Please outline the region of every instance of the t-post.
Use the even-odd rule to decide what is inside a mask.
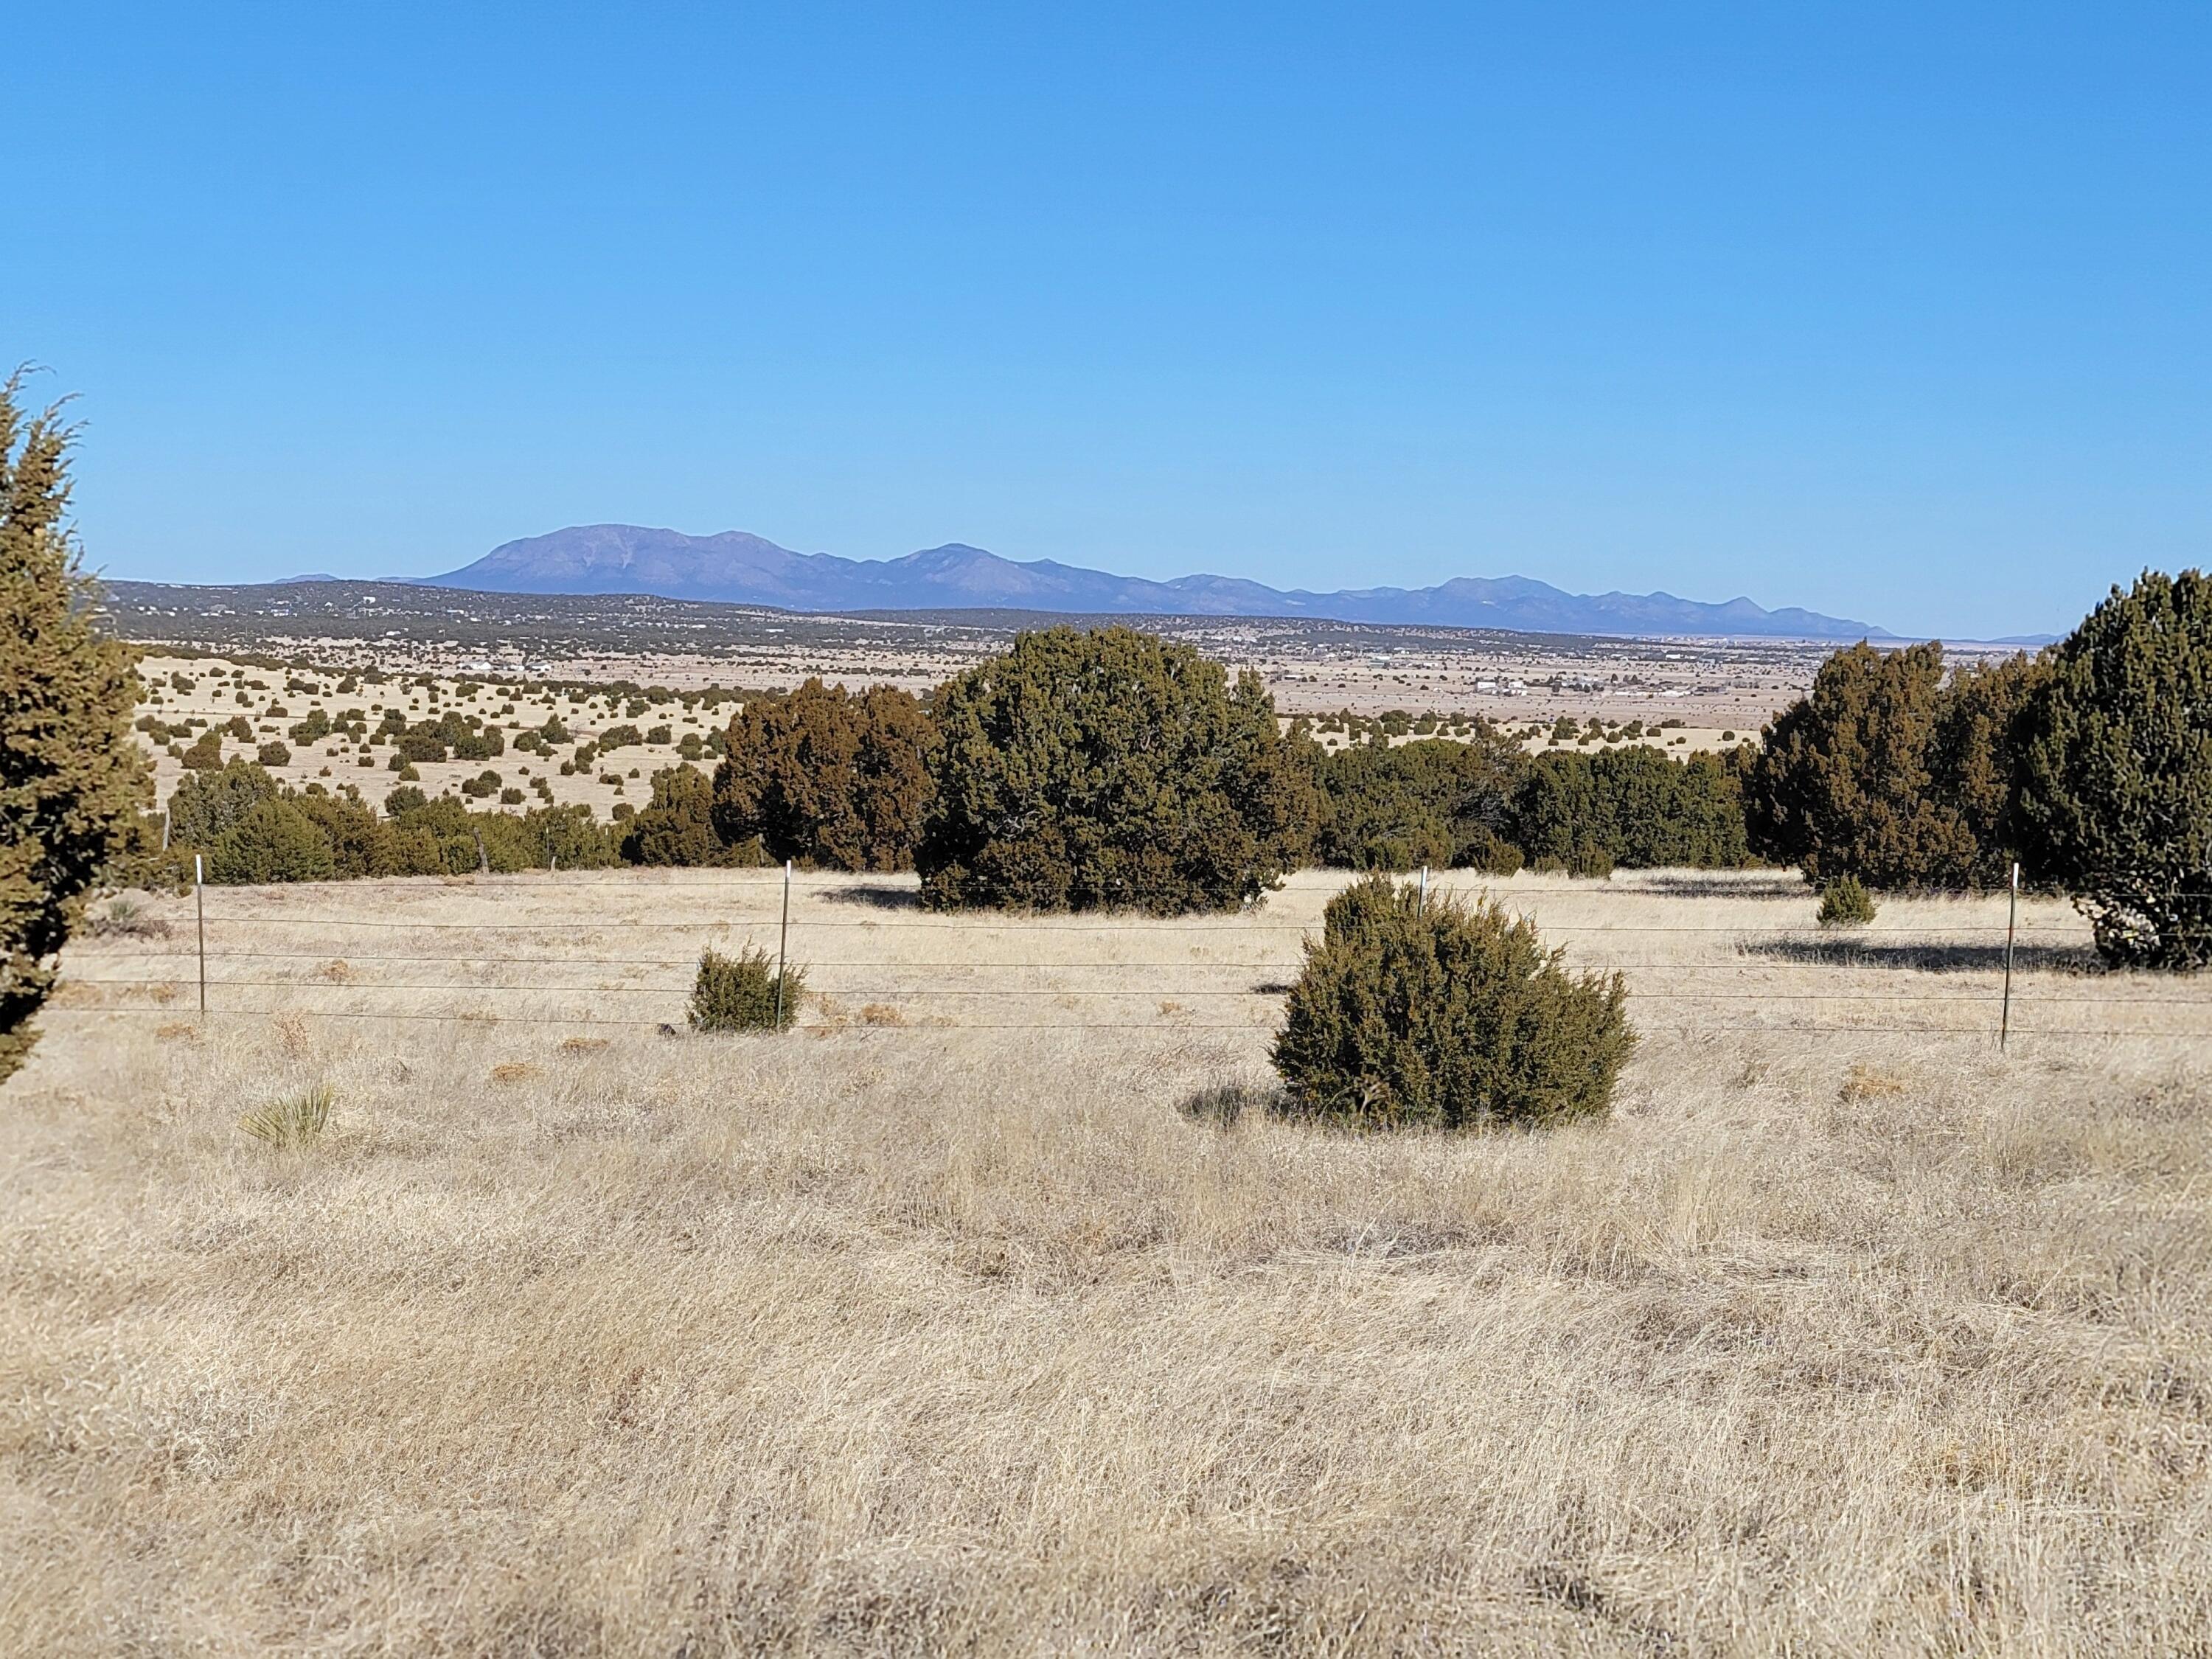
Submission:
[[[792,860],[786,861],[776,981],[775,1029],[781,1030],[784,1021],[786,970],[792,873]]]
[[[2013,975],[2017,907],[2021,872],[2020,864],[2015,860],[2011,866],[2008,926],[2004,963],[2002,1003],[2001,1016],[2000,1042],[2001,1053],[2006,1048],[2008,1036],[2009,1005]]]
[[[202,855],[197,853],[194,856],[194,885],[197,918],[199,1012],[203,1018],[207,1011],[206,959],[204,930],[204,875]]]

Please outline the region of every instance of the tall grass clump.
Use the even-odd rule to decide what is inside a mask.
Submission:
[[[784,1030],[793,1023],[805,984],[805,969],[788,965],[779,973],[765,950],[750,946],[732,957],[709,949],[701,957],[689,1012],[690,1026],[702,1031]]]
[[[334,1091],[328,1084],[318,1084],[307,1089],[262,1104],[240,1120],[240,1127],[252,1136],[274,1146],[289,1149],[303,1147],[317,1143],[325,1132],[334,1103]]]
[[[1540,944],[1534,927],[1487,901],[1471,907],[1449,897],[1428,899],[1379,875],[1349,886],[1326,907],[1323,939],[1307,942],[1304,970],[1289,995],[1286,1022],[1273,1050],[1292,1110],[1366,1127],[1471,1128],[1493,1124],[1546,1125],[1607,1110],[1617,1073],[1636,1040],[1625,1018],[1625,985],[1619,975],[1572,975]]]
[[[1823,885],[1817,916],[1818,924],[1824,928],[1862,927],[1873,922],[1876,914],[1875,902],[1865,885],[1856,877],[1844,876]]]

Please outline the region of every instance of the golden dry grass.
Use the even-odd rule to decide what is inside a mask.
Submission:
[[[1990,905],[1892,903],[1846,960],[1812,934],[1808,899],[1757,878],[1504,884],[1584,961],[1625,963],[1644,1036],[1610,1121],[1534,1137],[1353,1139],[1243,1114],[1224,1127],[1176,1109],[1201,1088],[1263,1082],[1271,994],[1331,883],[1305,877],[1254,920],[949,927],[900,906],[896,883],[810,879],[793,913],[801,958],[849,1012],[799,1037],[671,1037],[701,916],[765,923],[777,895],[759,879],[629,876],[211,894],[210,941],[217,983],[202,1042],[103,978],[191,979],[191,967],[101,939],[71,955],[79,986],[0,1103],[0,1648],[27,1654],[956,1652],[2136,1653],[2202,1651],[2212,1630],[2212,1243],[2203,984],[2079,974],[2064,913],[2037,906],[2018,1008],[2025,1027],[2169,1030],[2159,1040],[2030,1036],[1995,1052]],[[278,1152],[238,1132],[242,1109],[322,1081],[337,1104],[319,1146]],[[624,1026],[520,1021],[613,1006]],[[469,930],[332,927],[416,919]]]

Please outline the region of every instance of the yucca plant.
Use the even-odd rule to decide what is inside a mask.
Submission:
[[[265,1103],[240,1120],[240,1127],[252,1137],[280,1148],[299,1148],[312,1145],[320,1139],[327,1127],[334,1103],[334,1091],[327,1084],[319,1083],[306,1090]]]

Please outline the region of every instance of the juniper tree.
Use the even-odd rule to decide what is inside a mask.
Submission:
[[[772,860],[792,859],[811,867],[886,872],[910,867],[933,787],[929,763],[938,738],[927,710],[910,693],[879,685],[855,696],[811,678],[792,694],[750,697],[729,726],[714,782],[714,827],[732,848],[757,843]]]
[[[1161,914],[1232,908],[1267,892],[1304,854],[1310,840],[1316,804],[1310,778],[1279,733],[1272,701],[1255,675],[1243,675],[1232,688],[1223,666],[1187,647],[1118,626],[1085,633],[1065,626],[1018,635],[1012,650],[958,675],[937,690],[932,706],[943,741],[933,766],[937,790],[915,856],[926,902],[939,908],[990,904],[1054,910],[1129,907]]]
[[[2011,826],[2008,805],[2017,756],[2019,712],[2046,668],[2027,658],[1948,675],[1941,643],[1931,641],[1890,652],[1863,643],[1833,653],[1818,671],[1813,690],[1768,724],[1762,749],[1741,769],[1753,849],[1777,861],[1796,863],[1818,885],[1849,874],[1877,889],[2000,885],[2008,873]]]
[[[30,1022],[52,988],[58,956],[102,866],[135,844],[149,786],[149,768],[128,727],[137,690],[132,652],[102,632],[94,616],[95,589],[80,570],[78,549],[66,520],[70,488],[68,461],[73,434],[52,408],[27,416],[21,404],[23,375],[20,370],[0,386],[0,1080],[19,1067],[36,1036]]]
[[[2115,962],[2153,967],[2201,967],[2212,963],[2212,580],[2191,569],[2176,578],[2147,572],[2127,593],[2117,588],[2051,656],[2047,681],[2038,688],[2023,718],[2018,818],[2030,873],[2069,887],[2092,917],[2100,951]]]

